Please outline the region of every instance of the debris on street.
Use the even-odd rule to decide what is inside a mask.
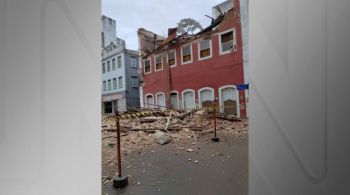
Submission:
[[[122,155],[126,156],[132,152],[139,150],[140,155],[144,154],[143,149],[147,147],[166,144],[171,141],[176,143],[183,142],[189,142],[195,147],[197,139],[207,137],[213,135],[214,124],[212,115],[208,111],[202,110],[200,111],[184,112],[169,110],[163,111],[156,111],[144,117],[120,117],[121,141],[121,151]],[[115,144],[116,144],[116,129],[114,116],[106,116],[102,122],[102,141],[103,155],[102,164],[106,166],[112,166],[116,164]],[[226,134],[233,135],[236,137],[247,138],[248,134],[248,121],[244,119],[238,119],[234,117],[220,113],[221,114],[216,114],[217,118],[217,131],[222,137]],[[185,149],[179,145],[178,150],[185,150],[190,153],[196,151],[191,148]],[[137,116],[137,114],[132,115]]]
[[[163,145],[169,143],[171,139],[170,136],[166,135],[164,132],[157,130],[154,134],[155,139],[158,144]]]

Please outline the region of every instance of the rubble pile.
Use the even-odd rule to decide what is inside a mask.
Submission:
[[[172,111],[164,111],[161,115],[157,115],[138,118],[128,118],[120,119],[121,137],[121,153],[123,156],[127,156],[133,152],[138,152],[138,156],[146,155],[147,148],[155,147],[159,147],[172,141],[178,149],[187,152],[197,152],[196,144],[199,139],[204,140],[209,140],[213,137],[214,121],[210,114],[200,111],[188,113],[184,113]],[[116,143],[117,137],[115,121],[112,117],[112,120],[106,120],[102,122],[102,166],[105,167],[103,174],[110,175],[108,171],[114,170],[116,165]],[[218,117],[216,121],[217,127],[217,132],[219,136],[232,135],[236,137],[247,138],[248,132],[248,120],[239,120],[230,118],[230,116],[221,116],[219,120]],[[105,184],[109,183],[112,181],[111,177],[103,176],[101,181]],[[194,148],[184,148],[185,143],[190,143]],[[199,160],[193,159],[188,159],[188,160],[197,164]]]
[[[195,141],[200,138],[213,134],[214,126],[213,118],[207,113],[201,111],[186,113],[171,111],[165,111],[161,114],[156,116],[149,116],[141,118],[129,118],[120,120],[121,134],[121,151],[123,155],[127,155],[136,150],[141,150],[146,147],[154,145],[162,145],[171,142]],[[235,135],[236,137],[247,138],[248,132],[248,121],[246,120],[217,119],[217,132],[222,134],[226,133]],[[115,158],[116,129],[114,120],[110,120],[102,123],[102,146],[107,155],[111,158]],[[107,164],[109,160],[104,159]],[[230,116],[225,116],[226,118]]]

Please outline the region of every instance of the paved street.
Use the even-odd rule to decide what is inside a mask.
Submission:
[[[243,195],[248,194],[248,142],[247,138],[238,138],[231,134],[222,132],[217,134],[221,139],[219,143],[214,143],[210,140],[212,133],[199,138],[196,143],[188,142],[172,142],[166,145],[160,146],[161,145],[150,146],[141,150],[135,151],[126,156],[123,155],[123,170],[125,174],[130,176],[129,185],[122,189],[117,190],[113,189],[111,181],[103,184],[102,195],[126,194],[147,195],[159,194],[170,195],[232,195]],[[103,167],[103,175],[112,176],[116,169],[116,165]]]

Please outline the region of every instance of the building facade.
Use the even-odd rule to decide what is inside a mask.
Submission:
[[[107,32],[102,32],[102,36],[105,36],[105,40],[111,41],[107,44],[103,42],[104,47],[102,49],[102,60],[101,64],[102,78],[101,86],[102,92],[102,102],[101,100],[102,114],[115,113],[115,111],[124,112],[134,107],[139,107],[139,76],[138,72],[139,66],[139,61],[138,52],[136,51],[126,49],[124,40],[116,37],[111,38],[117,34],[110,31],[114,28],[105,26],[103,30],[107,29]],[[115,30],[115,21],[103,15],[102,20],[108,21],[103,23],[114,25]],[[105,35],[113,35],[109,38]]]
[[[158,41],[151,41],[158,37],[145,29],[139,29],[138,32],[140,48],[140,54],[142,58],[142,71],[141,102],[142,106],[152,108],[154,107],[182,109],[188,111],[197,108],[210,107],[215,99],[219,102],[220,111],[242,118],[246,118],[246,105],[245,92],[239,90],[238,86],[245,83],[244,76],[243,59],[242,38],[239,9],[239,0],[232,2],[232,7],[226,11],[220,10],[221,13],[213,20],[211,25],[195,35],[176,35],[176,29],[169,29],[168,33],[168,37]],[[149,48],[154,48],[151,52]]]

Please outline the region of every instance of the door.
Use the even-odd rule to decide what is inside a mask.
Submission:
[[[104,102],[104,112],[105,114],[112,113],[112,102]]]
[[[157,107],[162,110],[165,110],[165,98],[164,94],[159,94],[156,96],[157,100]]]
[[[186,112],[193,110],[195,107],[195,99],[194,92],[192,91],[188,91],[186,92],[185,92],[183,96],[185,97],[183,97],[184,99],[184,107],[185,111],[188,111]]]
[[[214,99],[214,95],[212,90],[206,89],[201,91],[200,92],[200,96],[201,104],[203,108],[207,108],[212,107],[212,104]]]
[[[222,111],[227,114],[231,114],[237,116],[237,103],[238,103],[236,99],[237,92],[235,88],[231,87],[227,87],[229,88],[222,89],[222,98],[221,96],[223,108]]]
[[[173,109],[178,109],[178,94],[176,93],[171,93],[170,96],[170,101],[172,110]]]
[[[152,95],[148,95],[147,97],[146,95],[146,103],[145,107],[148,108],[153,108],[154,101],[153,100],[153,96]]]

